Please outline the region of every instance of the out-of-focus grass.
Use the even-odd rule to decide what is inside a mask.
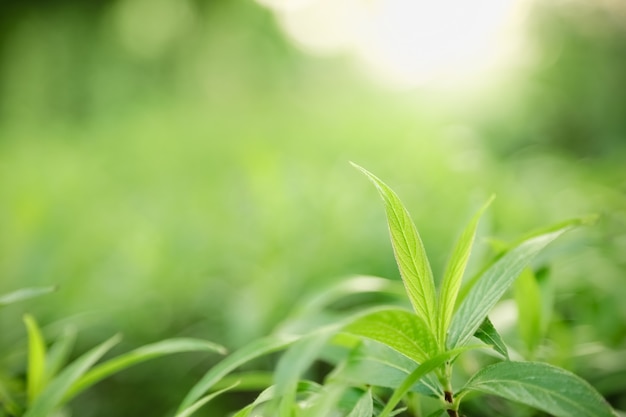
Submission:
[[[532,134],[551,119],[540,113],[531,129],[525,121],[535,119],[507,99],[527,97],[514,88],[458,97],[426,90],[420,95],[379,91],[354,74],[340,59],[317,60],[299,55],[274,32],[267,13],[239,2],[200,14],[179,41],[155,56],[141,57],[125,49],[109,21],[116,11],[105,12],[96,32],[68,17],[66,31],[47,38],[53,22],[63,22],[63,12],[46,21],[35,15],[24,20],[3,60],[4,122],[0,132],[0,292],[33,285],[60,285],[57,293],[3,310],[0,316],[0,352],[13,352],[25,335],[18,324],[22,310],[32,311],[42,324],[64,319],[83,323],[84,345],[91,345],[121,330],[129,347],[177,335],[200,336],[233,348],[266,332],[289,311],[299,296],[353,273],[397,276],[376,196],[349,166],[349,159],[369,167],[390,181],[417,220],[436,273],[446,261],[443,257],[468,216],[491,193],[498,195],[480,236],[494,235],[504,239],[567,217],[596,212],[602,215],[598,225],[568,237],[571,243],[552,270],[560,295],[556,301],[562,325],[552,333],[564,361],[571,359],[570,344],[593,343],[624,349],[626,314],[622,290],[626,228],[624,153],[617,140],[611,150],[584,159]],[[176,403],[190,374],[201,374],[209,364],[194,362],[193,357],[129,372],[124,381],[130,385],[167,376],[173,384],[152,386],[154,408]],[[84,401],[100,414],[121,414],[88,393]],[[126,416],[146,412],[147,403],[119,400],[126,404]],[[125,388],[120,379],[103,387],[122,399]],[[570,318],[585,326],[574,329],[566,327]],[[69,48],[63,56],[53,54],[60,44]],[[626,369],[623,359],[612,362],[614,369]],[[611,130],[617,136],[626,134],[614,123]]]

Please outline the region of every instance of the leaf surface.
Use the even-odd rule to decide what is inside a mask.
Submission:
[[[347,417],[371,417],[373,413],[373,404],[372,399],[371,390],[367,390],[362,396],[356,404],[353,409]]]
[[[571,372],[547,364],[534,362],[501,362],[484,368],[471,378],[463,389],[461,395],[469,391],[477,391],[497,396],[533,407],[557,417],[613,417],[617,415],[601,395],[590,385],[585,381]]]
[[[391,240],[396,260],[411,303],[416,312],[429,326],[431,330],[435,331],[437,324],[436,314],[437,314],[434,282],[432,273],[422,241],[409,213],[393,190],[373,174],[358,165],[352,164],[368,177],[375,186],[384,201]]]
[[[508,252],[497,261],[480,277],[469,291],[453,318],[450,328],[447,345],[450,349],[459,346],[467,342],[480,326],[492,308],[502,296],[510,285],[530,262],[536,254],[565,231],[572,226],[568,223],[564,228],[531,238]]]
[[[179,412],[190,406],[199,399],[216,383],[229,373],[243,364],[258,357],[286,348],[298,339],[295,337],[277,337],[276,336],[259,339],[234,352],[210,369],[191,389],[179,407]]]
[[[1,295],[0,298],[0,307],[1,307],[21,301],[39,296],[50,293],[56,290],[56,287],[35,287],[31,288],[23,288],[10,293]]]
[[[387,346],[371,340],[365,340],[350,353],[347,363],[337,371],[334,377],[340,380],[353,385],[369,385],[396,389],[418,365],[417,363]],[[432,378],[428,375],[416,383],[410,390],[429,396],[436,397],[443,395],[443,391],[436,378]]]
[[[74,383],[66,395],[66,401],[98,382],[113,374],[132,366],[146,361],[166,355],[181,352],[204,351],[219,352],[217,353],[226,354],[226,348],[204,340],[184,338],[170,339],[143,346],[127,353],[109,360],[93,368]]]
[[[49,417],[53,412],[57,408],[61,405],[64,397],[70,387],[77,380],[98,360],[120,340],[120,336],[117,335],[104,342],[81,356],[65,368],[57,377],[52,380],[35,400],[24,415],[24,417]]]
[[[225,392],[232,389],[238,385],[238,383],[234,383],[234,384],[228,387],[214,392],[203,397],[185,409],[175,415],[175,417],[189,417],[197,411],[203,406],[210,401]]]
[[[495,198],[492,196],[473,217],[459,238],[455,246],[445,271],[441,286],[439,301],[439,316],[438,335],[441,346],[445,346],[445,337],[452,318],[457,297],[462,280],[470,255],[475,237],[479,221],[483,213]]]
[[[497,352],[501,354],[504,358],[509,359],[508,349],[502,338],[493,325],[487,316],[479,328],[474,335],[476,337],[485,343],[491,346]]]
[[[424,320],[412,312],[398,308],[394,309],[379,310],[359,318],[344,328],[345,332],[375,340],[388,346],[420,364],[437,353],[437,344],[433,334]]]
[[[28,338],[28,356],[27,379],[27,394],[29,403],[32,404],[44,387],[46,374],[45,368],[46,348],[39,326],[33,317],[27,314],[23,319],[26,326]]]

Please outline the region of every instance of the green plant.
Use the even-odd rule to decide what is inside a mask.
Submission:
[[[28,339],[26,377],[24,383],[18,378],[6,378],[0,372],[0,416],[46,417],[63,415],[63,407],[74,397],[101,380],[113,374],[139,363],[173,353],[199,351],[226,353],[223,347],[207,341],[188,338],[168,339],[141,347],[96,365],[96,362],[121,340],[121,335],[116,335],[67,364],[77,334],[73,328],[68,328],[48,350],[41,329],[33,317],[27,313],[24,318]],[[55,288],[49,287],[22,289],[0,297],[0,307],[51,292]]]
[[[255,416],[304,417],[334,416],[361,417],[387,417],[398,415],[459,417],[463,398],[478,394],[494,395],[560,417],[580,416],[595,417],[616,416],[615,411],[590,384],[569,371],[542,362],[519,362],[510,360],[507,346],[488,318],[488,314],[519,275],[525,276],[518,287],[519,293],[533,297],[530,264],[536,254],[567,230],[586,223],[590,219],[575,219],[527,236],[503,250],[475,276],[462,282],[481,216],[491,199],[473,217],[454,247],[440,285],[437,289],[421,238],[407,210],[393,191],[373,174],[356,165],[374,184],[384,201],[392,244],[411,309],[404,308],[395,283],[372,277],[358,277],[333,288],[301,306],[273,335],[255,342],[235,352],[207,372],[191,390],[179,408],[179,413],[193,412],[213,397],[202,397],[210,390],[233,388],[238,383],[240,389],[264,388],[253,403],[236,412],[235,417]],[[490,349],[496,357],[460,384],[453,379],[455,367],[461,354],[478,349]],[[273,373],[233,373],[236,369],[260,356],[286,349]],[[336,306],[342,299],[363,292],[386,296],[386,304],[357,310]],[[530,353],[538,344],[538,320],[531,318],[531,323],[523,329]],[[310,365],[320,362],[333,369],[316,376]],[[533,304],[531,299],[524,308],[532,312]]]

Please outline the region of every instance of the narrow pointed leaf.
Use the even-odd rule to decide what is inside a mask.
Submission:
[[[66,395],[66,401],[77,395],[94,384],[111,375],[137,364],[166,355],[181,352],[204,351],[217,352],[222,354],[226,354],[226,348],[204,340],[194,339],[180,338],[178,339],[170,339],[147,345],[107,361],[93,368],[74,383]]]
[[[297,337],[267,337],[253,342],[234,352],[213,367],[203,376],[199,382],[195,384],[184,399],[179,408],[179,412],[190,406],[199,399],[215,384],[232,371],[247,362],[261,356],[286,348],[297,340]]]
[[[412,312],[400,309],[387,309],[374,312],[359,318],[344,328],[345,332],[375,340],[388,346],[418,363],[422,363],[437,353],[437,344],[433,334],[424,320]]]
[[[493,325],[487,316],[479,328],[474,335],[476,337],[485,343],[491,346],[495,351],[499,353],[508,360],[509,358],[508,350],[502,338]]]
[[[493,200],[493,195],[474,216],[458,240],[453,251],[445,271],[440,291],[439,306],[439,330],[438,335],[440,344],[445,346],[445,338],[453,313],[458,293],[466,266],[469,259],[478,226],[479,221],[483,213]]]
[[[0,307],[1,307],[21,301],[39,296],[50,293],[56,290],[56,287],[51,286],[47,287],[43,287],[23,288],[7,294],[0,295]]]
[[[210,401],[223,393],[232,389],[236,387],[239,383],[235,383],[228,387],[212,393],[205,396],[200,399],[185,409],[175,415],[175,417],[189,417]]]
[[[283,354],[277,365],[275,373],[275,380],[276,392],[278,396],[282,396],[280,403],[280,416],[290,416],[290,410],[294,407],[297,387],[299,379],[317,357],[320,351],[326,343],[330,335],[331,329],[328,328],[302,338],[289,347],[287,351]]]
[[[378,178],[360,166],[352,164],[368,177],[375,186],[384,201],[391,240],[397,263],[411,303],[417,314],[428,323],[429,327],[434,331],[437,325],[436,314],[436,300],[433,276],[422,241],[409,213],[393,190]]]
[[[69,358],[76,339],[76,330],[72,327],[67,327],[64,331],[51,347],[46,355],[45,376],[46,381],[52,379],[66,363]]]
[[[29,315],[25,315],[23,319],[27,329],[28,339],[28,356],[27,379],[27,390],[28,400],[31,405],[44,387],[46,374],[45,367],[46,347],[39,327],[34,318]]]
[[[98,360],[120,340],[120,335],[113,337],[84,354],[69,365],[55,378],[48,384],[25,414],[24,417],[49,417],[55,409],[61,405],[64,397],[70,387],[77,380]]]
[[[613,417],[618,416],[601,395],[588,383],[574,374],[563,369],[542,363],[530,362],[502,362],[487,367],[480,371],[470,379],[460,395],[469,391],[477,391],[497,396],[533,407],[556,417]]]
[[[356,404],[353,409],[347,417],[371,417],[373,413],[373,404],[372,399],[371,390],[367,390],[363,395]]]
[[[480,326],[492,308],[502,296],[514,280],[531,261],[536,254],[565,231],[572,226],[568,224],[565,228],[529,239],[505,254],[496,262],[480,277],[469,291],[453,318],[450,328],[447,345],[450,349],[459,346],[467,342]]]

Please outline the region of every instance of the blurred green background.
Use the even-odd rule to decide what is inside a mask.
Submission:
[[[25,337],[20,315],[32,311],[52,337],[65,322],[80,327],[79,345],[84,349],[119,331],[125,335],[118,352],[167,337],[198,336],[235,348],[270,331],[307,294],[357,273],[399,279],[387,235],[383,209],[371,185],[347,163],[354,160],[381,177],[398,192],[414,216],[438,276],[454,239],[473,211],[493,192],[498,196],[483,223],[482,235],[511,240],[528,231],[572,216],[600,213],[597,225],[571,234],[553,246],[552,275],[556,296],[550,360],[582,374],[617,406],[626,409],[626,105],[626,10],[620,1],[554,0],[534,5],[524,24],[533,58],[478,83],[450,88],[425,85],[408,89],[391,89],[360,71],[359,63],[345,54],[318,56],[303,51],[280,29],[273,11],[246,0],[154,0],[42,1],[0,2],[0,294],[26,286],[59,285],[57,293],[0,310],[0,354],[3,368],[19,372]],[[75,416],[163,415],[177,405],[191,385],[217,358],[192,354],[163,359],[129,370],[101,384],[75,401]],[[208,408],[198,415],[222,415],[226,411]]]

